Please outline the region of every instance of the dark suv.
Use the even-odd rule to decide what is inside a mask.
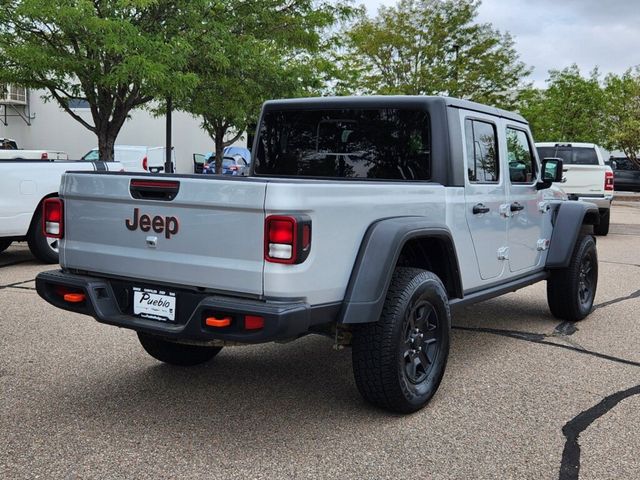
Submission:
[[[633,191],[640,192],[640,167],[628,158],[624,157],[612,157],[605,163],[609,164],[614,172],[615,178],[615,189],[618,191]]]

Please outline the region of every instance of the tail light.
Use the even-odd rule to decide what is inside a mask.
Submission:
[[[142,167],[146,172],[148,169],[148,160],[147,156],[145,156],[142,161]]]
[[[277,215],[267,216],[265,223],[265,260],[272,263],[297,264],[304,262],[309,255],[311,244],[311,222],[310,218],[304,215],[280,216]]]
[[[605,171],[605,180],[604,187],[605,191],[613,191],[614,189],[614,173],[611,171]]]
[[[43,232],[45,236],[52,238],[62,238],[64,234],[64,214],[63,201],[59,198],[47,198],[43,204]]]
[[[231,171],[236,171],[238,170],[238,166],[234,165],[232,165],[227,168]]]
[[[49,153],[45,152],[41,154],[41,159],[43,160],[47,160],[48,158],[48,154]]]

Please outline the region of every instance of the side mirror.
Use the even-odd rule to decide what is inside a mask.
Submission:
[[[549,188],[553,182],[563,182],[563,160],[559,158],[545,158],[542,163],[542,170],[541,181],[537,185],[538,190]]]

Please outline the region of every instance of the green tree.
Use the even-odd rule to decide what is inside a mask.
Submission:
[[[323,57],[319,54],[328,47],[326,30],[352,11],[346,3],[305,0],[270,0],[261,2],[228,2],[218,5],[202,23],[193,40],[194,47],[188,69],[197,75],[198,82],[192,94],[176,106],[202,118],[202,125],[214,141],[216,156],[216,171],[221,171],[223,149],[237,140],[257,119],[261,104],[268,99],[307,95],[322,88]]]
[[[605,80],[604,96],[605,122],[608,134],[606,145],[608,148],[622,150],[628,158],[640,167],[640,65],[634,69],[630,69],[620,76],[614,75],[607,76]]]
[[[82,125],[96,134],[101,158],[112,159],[114,142],[130,112],[147,104],[156,96],[180,96],[194,84],[195,77],[184,70],[190,49],[184,33],[202,17],[203,2],[195,0],[0,0],[0,83],[11,83],[44,90],[46,99],[56,101],[61,108]],[[70,107],[70,100],[86,100],[89,104],[92,122],[85,120]]]
[[[373,20],[362,14],[347,32],[339,56],[343,74],[337,83],[336,93],[408,94],[412,95],[443,94],[494,104],[504,105],[509,103],[512,91],[521,85],[529,70],[519,59],[511,35],[500,33],[489,24],[476,22],[480,2],[476,0],[400,0],[395,7],[381,7]]]
[[[606,132],[604,126],[604,93],[600,82],[598,69],[594,69],[588,77],[582,76],[579,68],[575,64],[562,70],[550,70],[546,90],[528,88],[519,93],[519,111],[530,123],[534,137],[537,141],[580,142],[586,142],[604,144],[606,140]]]

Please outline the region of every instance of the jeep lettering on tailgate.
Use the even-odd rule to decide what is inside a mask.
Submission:
[[[168,217],[154,216],[152,219],[147,213],[140,216],[138,208],[135,208],[133,214],[133,219],[125,219],[125,224],[128,230],[135,231],[139,227],[141,231],[148,232],[151,228],[155,233],[160,233],[164,232],[167,239],[170,239],[171,235],[177,234],[179,230],[179,223],[177,218],[172,216]]]

